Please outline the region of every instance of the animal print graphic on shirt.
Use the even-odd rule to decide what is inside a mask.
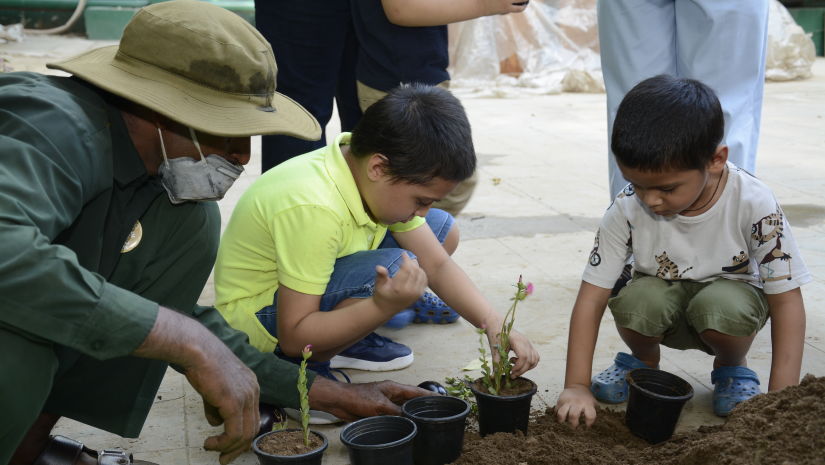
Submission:
[[[655,257],[659,267],[656,276],[663,279],[676,280],[680,280],[686,272],[692,269],[692,266],[687,268],[680,273],[678,265],[669,258],[666,251],[663,251],[661,255],[656,255]]]
[[[596,237],[595,236],[594,246],[590,253],[589,258],[589,264],[594,267],[598,266],[601,262],[601,257],[598,252],[599,246],[599,238],[600,230],[597,230]]]
[[[725,266],[721,268],[723,272],[731,273],[748,274],[750,260],[748,256],[744,251],[740,251],[738,255],[732,257],[732,264],[729,266]]]
[[[625,186],[625,187],[620,193],[617,198],[629,197],[635,195],[635,192],[632,184],[629,184]]]
[[[751,239],[757,242],[757,246],[761,246],[771,240],[775,240],[775,245],[764,257],[759,263],[760,275],[763,283],[770,281],[788,280],[792,279],[791,270],[791,256],[781,250],[781,238],[783,237],[784,225],[784,215],[777,204],[777,211],[762,218],[752,225]],[[787,273],[785,270],[785,266],[781,266],[781,271],[775,267],[785,261],[787,265]],[[777,259],[779,263],[773,264]]]

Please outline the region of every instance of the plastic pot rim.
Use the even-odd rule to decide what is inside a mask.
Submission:
[[[503,402],[512,401],[518,401],[526,397],[534,395],[537,391],[537,384],[530,379],[522,376],[520,376],[513,381],[520,379],[528,381],[533,386],[530,390],[525,392],[513,395],[499,395],[483,392],[475,389],[474,384],[483,378],[480,377],[475,379],[469,386],[474,395],[479,396],[496,399]]]
[[[466,417],[469,413],[471,408],[470,404],[466,401],[457,397],[447,396],[436,395],[432,396],[425,396],[407,400],[402,406],[402,414],[409,419],[419,420],[425,423],[446,423]],[[421,416],[407,410],[407,406],[411,403],[422,400],[449,399],[448,402],[460,402],[464,404],[464,409],[460,413],[449,416],[437,417]]]
[[[257,454],[270,457],[292,459],[296,460],[305,458],[319,453],[323,453],[327,448],[329,444],[327,437],[322,433],[314,430],[310,430],[311,433],[321,438],[323,442],[322,446],[302,454],[290,455],[280,455],[262,451],[258,446],[259,441],[266,436],[281,433],[297,431],[301,433],[302,429],[298,428],[290,428],[287,429],[271,431],[260,435],[253,440],[252,445],[253,451]]]
[[[367,450],[391,448],[412,441],[416,435],[418,431],[417,425],[409,418],[398,416],[383,415],[364,418],[351,423],[343,427],[339,436],[340,441],[347,447],[359,450]],[[403,422],[408,422],[412,427],[412,432],[397,440],[391,442],[380,444],[356,444],[344,437],[345,433],[352,428],[364,424],[374,422],[376,418],[383,419],[397,419]]]
[[[629,371],[626,375],[625,378],[629,386],[631,386],[648,396],[664,402],[685,402],[693,398],[694,392],[692,385],[682,378],[672,373],[661,370],[650,368],[638,368]],[[666,395],[654,392],[639,385],[638,383],[644,381],[638,381],[633,379],[632,374],[638,371],[654,374],[654,371],[658,375],[663,373],[678,380],[678,382],[683,383],[688,388],[688,392],[679,396],[674,396]]]

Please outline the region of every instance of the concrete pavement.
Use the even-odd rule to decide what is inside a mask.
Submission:
[[[539,367],[527,375],[540,385],[532,407],[537,411],[553,405],[563,383],[568,319],[598,222],[609,201],[607,188],[605,98],[604,94],[565,94],[507,99],[462,99],[472,122],[481,178],[475,195],[458,220],[463,240],[454,257],[500,311],[507,310],[513,283],[520,274],[535,285],[535,293],[520,305],[516,327],[530,338],[543,356]],[[772,188],[790,220],[802,254],[815,279],[803,288],[808,320],[803,372],[825,376],[825,315],[822,310],[825,299],[825,59],[817,58],[811,80],[766,84],[757,174]],[[181,375],[169,370],[140,439],[125,439],[67,420],[61,420],[55,432],[78,439],[94,449],[120,447],[133,452],[137,458],[168,464],[217,464],[217,454],[202,450],[204,438],[219,431],[204,420],[200,399]],[[410,368],[390,373],[349,372],[355,382],[388,379],[410,384],[462,375],[461,369],[477,356],[477,334],[464,321],[444,326],[413,325],[402,330],[380,330],[384,334],[415,349],[416,362]],[[663,349],[662,368],[689,380],[697,393],[683,412],[679,430],[721,422],[711,411],[710,357],[697,351],[683,352]],[[0,53],[15,70],[45,71],[44,62],[107,43],[77,39],[34,38],[26,43],[0,45]],[[625,349],[607,311],[598,342],[594,371],[609,365],[616,352]],[[757,337],[749,356],[750,365],[760,376],[766,389],[770,366],[770,330],[766,327]],[[239,195],[256,178],[260,168],[259,139],[255,138],[253,157],[248,169],[220,206],[226,222]],[[345,450],[338,439],[340,427],[320,427],[331,441],[323,462],[328,465],[348,464]],[[214,297],[211,280],[202,294],[201,303],[210,304]],[[258,463],[250,451],[234,463],[246,465]],[[331,123],[327,133],[334,136],[339,130]]]

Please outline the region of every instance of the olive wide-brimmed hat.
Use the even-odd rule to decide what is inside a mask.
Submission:
[[[313,116],[297,103],[276,91],[277,68],[272,48],[258,31],[237,14],[207,2],[192,0],[174,0],[150,5],[141,9],[126,26],[119,45],[99,48],[47,66],[68,72],[105,90],[155,111],[173,120],[202,132],[225,137],[240,137],[263,134],[283,134],[310,140],[320,139],[321,128]]]

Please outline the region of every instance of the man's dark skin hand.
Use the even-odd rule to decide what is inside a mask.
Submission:
[[[258,408],[259,388],[255,374],[232,353],[227,346],[205,327],[195,320],[168,308],[160,307],[154,326],[144,341],[132,354],[137,357],[165,360],[180,367],[188,381],[203,398],[206,418],[214,426],[224,423],[224,432],[206,439],[203,448],[220,452],[220,464],[227,464],[249,449],[259,427],[259,412]],[[11,464],[31,464],[47,444],[49,434],[59,416],[43,413],[31,428],[11,460]],[[97,459],[83,452],[77,459],[77,464],[97,464]]]
[[[190,383],[203,398],[207,420],[214,426],[224,423],[224,433],[206,439],[203,448],[220,452],[220,464],[227,464],[249,449],[259,427],[259,386],[255,374],[238,359],[217,337],[195,320],[161,306],[154,328],[144,342],[133,354],[140,357],[164,359],[180,367]],[[339,383],[317,376],[309,391],[310,406],[314,409],[326,411],[344,420],[350,420],[379,415],[397,415],[401,413],[400,405],[407,400],[424,395],[433,395],[430,391],[389,381],[358,384]]]
[[[134,352],[134,356],[165,360],[180,367],[191,385],[203,398],[207,420],[214,426],[224,423],[224,433],[206,439],[203,448],[220,452],[220,464],[227,464],[249,449],[259,427],[259,413],[258,406],[259,388],[256,375],[237,358],[224,343],[197,321],[167,308],[160,307],[155,325],[140,347]]]
[[[433,395],[433,392],[420,388],[388,381],[354,384],[339,383],[322,377],[316,377],[309,391],[309,404],[314,409],[328,412],[346,421],[353,421],[361,418],[382,415],[401,415],[400,405],[407,400],[422,396]]]

